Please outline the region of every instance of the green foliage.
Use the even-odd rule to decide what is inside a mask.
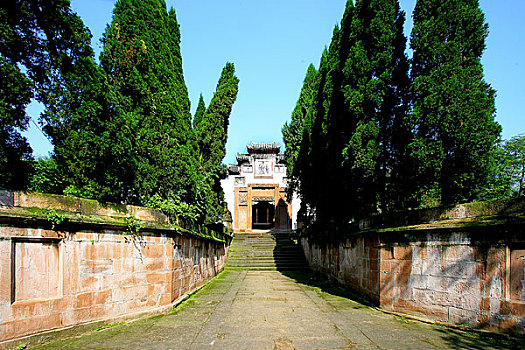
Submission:
[[[419,186],[424,190],[438,185],[441,204],[450,204],[474,199],[484,184],[489,171],[492,152],[502,128],[494,121],[495,109],[494,103],[495,92],[483,78],[483,68],[480,61],[485,45],[485,41],[488,31],[484,16],[477,0],[462,1],[458,0],[418,0],[414,13],[414,26],[411,37],[411,46],[413,50],[412,79],[413,112],[411,116],[412,125],[415,135],[411,145],[412,153],[418,162]]]
[[[221,164],[226,152],[225,146],[227,139],[227,133],[229,122],[229,116],[237,96],[239,80],[235,75],[235,69],[233,63],[227,63],[223,69],[220,77],[213,97],[209,105],[204,114],[200,119],[196,114],[195,127],[196,138],[199,149],[200,163],[204,171],[209,171]],[[199,112],[202,113],[202,106]]]
[[[0,5],[0,188],[13,189],[17,190],[25,188],[29,174],[31,170],[32,151],[26,139],[19,133],[28,128],[29,118],[24,111],[33,96],[33,85],[31,81],[20,69],[17,65],[18,61],[15,57],[9,58],[11,51],[16,49],[12,41],[15,34],[9,22],[10,13],[8,3]]]
[[[198,206],[186,203],[181,201],[180,198],[163,199],[159,194],[155,194],[155,195],[148,197],[145,203],[145,206],[151,208],[159,210],[168,216],[173,223],[187,227],[195,224],[199,216],[200,211]]]
[[[408,61],[405,55],[406,39],[403,34],[404,14],[400,9],[397,1],[370,1],[348,2],[340,26],[335,27],[330,47],[324,52],[315,80],[313,93],[305,93],[309,98],[299,102],[292,118],[292,123],[282,128],[288,153],[297,155],[296,160],[290,155],[293,164],[292,177],[306,206],[303,211],[308,219],[322,231],[335,232],[362,217],[383,210],[391,210],[399,206],[402,191],[398,190],[401,179],[402,170],[401,160],[406,154],[408,128],[406,124],[406,110],[408,83]],[[303,122],[302,133],[295,130],[295,119]],[[295,141],[286,142],[292,136],[300,140],[298,150]],[[317,189],[322,182],[323,192]]]
[[[193,125],[196,129],[198,124],[199,126],[202,122],[202,120],[206,111],[206,107],[204,99],[201,93],[200,95],[198,104],[193,121]]]
[[[477,0],[417,0],[410,46],[414,51],[413,66],[409,77],[409,61],[405,55],[406,39],[403,33],[405,17],[396,0],[348,1],[340,25],[335,27],[330,47],[324,51],[313,85],[308,75],[291,122],[283,127],[293,186],[298,190],[303,206],[301,212],[310,231],[321,236],[328,230],[333,236],[353,225],[361,218],[377,213],[454,203],[478,197],[500,196],[510,193],[510,163],[501,163],[511,151],[493,149],[502,128],[494,121],[494,90],[483,79],[483,69],[480,58],[485,46],[487,28]],[[517,176],[514,181],[517,194],[521,194],[522,179]],[[492,182],[492,188],[480,193],[487,178]],[[311,96],[309,86],[314,86]]]
[[[44,213],[46,215],[47,219],[51,224],[51,229],[54,230],[56,226],[60,225],[67,218],[65,217],[67,216],[58,214],[55,209],[48,209],[50,210],[45,210]]]
[[[122,234],[130,234],[128,235],[136,236],[142,228],[142,225],[139,220],[132,216],[129,216],[125,218],[126,224],[126,232]]]
[[[481,200],[497,199],[523,196],[525,193],[524,187],[525,181],[525,135],[519,135],[500,143],[493,151],[490,164],[490,169],[486,186],[483,187],[477,198]]]
[[[226,176],[225,170],[221,164],[226,152],[227,133],[230,115],[237,96],[239,80],[235,75],[235,69],[233,63],[227,63],[223,69],[213,97],[207,109],[204,112],[205,104],[201,96],[194,120],[194,124],[200,169],[195,176],[195,199],[197,203],[202,203],[199,222],[208,225],[222,221],[224,213],[224,196],[220,180]]]
[[[166,198],[175,193],[188,193],[188,177],[195,165],[195,158],[191,141],[191,124],[190,105],[182,71],[182,58],[180,52],[180,33],[174,10],[167,11],[165,2],[160,0],[137,1],[133,0],[116,1],[112,22],[107,28],[102,41],[104,47],[100,60],[110,86],[109,91],[114,91],[118,108],[107,132],[112,136],[117,136],[113,140],[113,150],[122,154],[120,158],[124,164],[116,164],[115,178],[109,179],[114,187],[124,186],[125,192],[123,201],[140,204],[142,199],[157,193]]]
[[[283,138],[285,146],[285,151],[284,155],[287,166],[287,172],[293,176],[295,164],[299,156],[300,149],[304,132],[305,132],[305,121],[308,111],[311,110],[314,99],[314,95],[317,88],[316,85],[317,71],[314,66],[310,64],[305,77],[299,99],[293,111],[290,124],[286,123],[285,124],[282,129]]]
[[[61,168],[59,168],[55,159],[51,157],[41,157],[34,164],[34,169],[31,177],[29,181],[29,185],[28,190],[34,192],[60,194],[63,192],[66,185],[65,176],[63,173]]]
[[[91,34],[71,8],[69,0],[22,0],[0,4],[0,186],[16,189],[28,187],[34,191],[49,192],[130,204],[145,204],[163,210],[180,224],[191,228],[220,221],[224,213],[223,196],[220,180],[225,174],[221,162],[224,156],[229,114],[237,95],[238,83],[233,64],[227,63],[222,73],[215,94],[207,109],[201,96],[192,128],[189,98],[183,75],[179,27],[174,9],[167,11],[165,0],[120,0],[115,3],[112,21],[102,37],[103,50],[100,57],[100,66],[96,63],[90,46]],[[19,132],[27,127],[29,120],[25,113],[25,107],[34,95],[46,107],[40,121],[55,147],[53,157],[36,161],[31,179],[27,179],[32,168],[31,149]],[[129,221],[130,230],[136,231],[137,226]]]
[[[97,151],[92,140],[101,130],[96,128],[98,117],[106,114],[102,107],[101,101],[107,90],[93,60],[93,51],[90,46],[91,35],[78,16],[71,10],[69,0],[46,1],[42,0],[29,1],[3,2],[0,8],[2,38],[0,48],[2,59],[2,66],[11,65],[10,71],[15,73],[19,85],[18,89],[12,83],[4,91],[10,91],[20,97],[18,104],[14,103],[17,113],[22,113],[28,101],[33,96],[46,107],[41,121],[44,125],[44,129],[51,138],[54,145],[57,165],[66,176],[66,182],[78,182],[71,174],[82,173],[85,178],[90,177],[90,169],[96,169],[85,154],[87,149],[93,154]],[[23,129],[27,127],[28,118],[24,117],[18,128]],[[29,147],[26,142],[26,155],[30,152]],[[82,145],[85,149],[78,149],[77,144]],[[20,85],[25,79],[24,89]],[[25,69],[22,74],[20,68]]]
[[[506,142],[504,148],[508,156],[509,161],[507,168],[511,178],[512,184],[512,189],[513,195],[518,196],[525,196],[525,135],[519,135],[512,138]]]

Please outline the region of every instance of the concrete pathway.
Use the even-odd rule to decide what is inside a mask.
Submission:
[[[525,348],[524,344],[520,344],[471,333],[460,332],[443,327],[409,320],[379,311],[343,297],[345,291],[313,277],[305,267],[304,259],[289,238],[280,234],[257,233],[253,234],[237,234],[231,247],[226,271],[220,275],[176,309],[173,313],[118,325],[75,338],[54,342],[37,348],[42,349],[262,349],[286,350],[295,349],[499,349]]]
[[[38,348],[43,349],[404,349],[486,349],[515,348],[516,344],[447,329],[443,327],[416,322],[386,314],[348,299],[325,292],[320,288],[297,282],[297,279],[307,281],[310,276],[300,272],[286,274],[276,271],[230,271],[222,274],[169,315],[159,316],[113,327],[78,338],[54,342]]]

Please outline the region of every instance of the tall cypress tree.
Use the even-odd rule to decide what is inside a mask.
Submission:
[[[201,123],[203,118],[206,111],[206,107],[204,99],[201,93],[200,95],[198,104],[193,120],[193,126],[194,128]]]
[[[233,63],[227,63],[223,69],[220,77],[213,97],[207,109],[204,111],[205,106],[203,98],[201,96],[194,120],[194,129],[198,150],[200,165],[200,173],[199,188],[208,190],[200,192],[202,197],[204,197],[205,209],[201,214],[200,223],[213,224],[220,220],[224,210],[224,195],[220,181],[224,174],[221,165],[226,152],[227,133],[230,115],[237,96],[239,80],[235,75],[235,69]]]
[[[283,138],[286,149],[284,155],[288,170],[288,175],[289,177],[293,176],[295,163],[298,157],[303,135],[305,119],[308,112],[311,109],[316,88],[317,71],[314,66],[310,64],[307,71],[299,98],[292,114],[290,125],[286,122],[282,129]]]
[[[348,1],[340,26],[335,28],[329,49],[323,54],[318,73],[313,101],[305,119],[305,131],[295,166],[301,195],[313,216],[320,231],[330,230],[337,235],[337,227],[345,230],[348,223],[376,212],[380,208],[391,211],[406,194],[402,191],[393,191],[401,181],[403,173],[402,158],[406,156],[410,131],[407,124],[406,111],[408,81],[408,60],[405,54],[406,39],[403,34],[404,16],[397,0],[360,0],[354,6],[353,1]],[[323,191],[318,190],[319,183],[323,183]]]
[[[484,81],[481,56],[485,48],[485,42],[488,32],[488,27],[477,0],[418,0],[414,12],[414,26],[411,36],[411,46],[413,50],[412,83],[413,106],[412,121],[416,134],[411,146],[420,166],[420,185],[428,190],[438,190],[442,204],[450,204],[473,199],[486,178],[490,162],[490,155],[501,130],[500,126],[494,121],[495,109],[495,92],[488,83]]]
[[[181,197],[188,192],[188,177],[194,167],[194,156],[190,140],[191,124],[190,105],[182,71],[182,60],[180,52],[180,33],[174,10],[167,11],[164,0],[118,0],[115,5],[112,22],[107,28],[103,38],[104,49],[100,58],[102,66],[108,75],[110,84],[116,91],[119,109],[126,125],[135,136],[126,147],[132,148],[135,159],[133,179],[134,202],[139,202],[156,192],[164,198],[171,196]]]
[[[406,111],[408,80],[408,60],[405,55],[406,39],[403,33],[403,28],[405,17],[397,0],[362,0],[356,2],[356,15],[351,29],[355,41],[351,44],[349,57],[346,61],[344,83],[346,109],[356,122],[350,138],[344,150],[346,171],[352,181],[351,187],[355,191],[353,198],[357,199],[354,212],[357,217],[362,217],[376,212],[379,206],[384,212],[396,206],[389,193],[399,186],[400,176],[392,176],[402,168],[399,159],[405,153],[406,145],[403,143],[409,133],[406,123]]]
[[[233,63],[227,63],[223,69],[220,77],[213,97],[201,120],[197,120],[195,125],[196,131],[196,137],[198,145],[203,169],[208,172],[220,165],[226,153],[227,132],[229,123],[229,116],[237,96],[239,80],[235,75],[235,69]]]

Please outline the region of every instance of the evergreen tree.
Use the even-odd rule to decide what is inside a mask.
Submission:
[[[306,204],[306,211],[315,222],[313,230],[319,234],[328,231],[337,236],[337,229],[347,230],[347,224],[377,212],[380,207],[384,211],[404,207],[411,189],[404,176],[411,173],[407,166],[407,149],[411,134],[407,121],[406,110],[409,80],[408,75],[408,60],[405,54],[406,40],[403,34],[404,16],[397,0],[356,1],[348,1],[340,26],[335,28],[330,46],[324,53],[316,76],[315,89],[303,120],[303,132],[292,175],[297,184],[302,201]],[[284,125],[283,134],[290,134],[290,126]],[[323,191],[319,191],[319,184],[323,184]]]
[[[25,113],[25,107],[29,102],[32,95],[32,85],[30,80],[14,65],[8,62],[6,58],[0,55],[0,188],[17,190],[22,189],[27,185],[28,178],[30,171],[31,149],[25,137],[20,134],[20,131],[27,129],[29,118]]]
[[[82,70],[76,70],[77,63],[90,59],[93,52],[89,45],[91,37],[89,30],[85,28],[80,18],[71,10],[69,0],[46,1],[42,0],[3,1],[0,5],[0,131],[1,135],[0,140],[0,186],[16,189],[26,187],[30,168],[31,150],[27,141],[19,132],[26,129],[30,119],[25,115],[25,107],[33,97],[44,104],[46,111],[45,117],[50,109],[58,109],[60,105],[67,103],[74,106],[80,102],[74,98],[78,96],[76,89],[71,89],[69,94],[61,94],[82,76]],[[66,118],[73,112],[66,108],[63,112]]]
[[[122,148],[131,149],[134,161],[131,171],[133,194],[129,201],[139,203],[157,192],[163,198],[172,197],[183,200],[189,200],[189,193],[192,186],[190,178],[195,166],[191,140],[191,124],[190,105],[182,71],[182,58],[180,52],[180,33],[174,10],[167,11],[164,0],[118,0],[115,5],[112,22],[107,28],[103,38],[104,49],[100,58],[102,66],[108,76],[109,83],[115,91],[122,127],[129,129],[129,134],[135,136],[125,140]]]
[[[227,63],[223,69],[220,77],[213,97],[207,109],[204,111],[205,106],[203,98],[201,96],[194,120],[194,125],[199,154],[200,168],[200,187],[209,190],[200,192],[204,198],[205,208],[200,217],[200,222],[207,224],[212,224],[218,222],[221,218],[224,212],[224,195],[220,181],[225,175],[221,164],[226,152],[227,133],[230,115],[237,96],[239,80],[235,75],[235,69],[233,63]]]
[[[316,87],[315,85],[317,76],[317,71],[311,63],[308,68],[299,99],[293,111],[290,124],[286,123],[282,128],[283,138],[285,146],[285,151],[284,155],[288,170],[288,175],[293,177],[295,163],[298,157],[304,130],[304,121],[308,112],[312,106],[314,94]]]
[[[196,128],[196,126],[201,124],[203,118],[206,111],[206,107],[204,99],[201,93],[200,95],[198,104],[193,120],[193,127]]]
[[[478,0],[418,0],[414,12],[414,26],[411,36],[411,46],[413,50],[412,80],[413,112],[411,117],[416,136],[411,145],[412,151],[419,164],[419,185],[429,192],[437,192],[442,204],[450,204],[474,199],[486,179],[489,168],[491,151],[499,137],[501,127],[494,121],[495,109],[494,102],[495,92],[483,77],[483,68],[480,61],[488,31]]]
[[[406,92],[408,87],[408,61],[404,53],[406,40],[403,34],[404,16],[397,0],[384,0],[368,1],[356,1],[356,14],[353,21],[351,33],[353,37],[344,70],[343,90],[345,91],[345,110],[355,124],[351,125],[349,139],[343,151],[345,170],[352,182],[348,187],[354,192],[352,196],[356,201],[353,212],[356,219],[375,213],[380,207],[384,212],[396,206],[390,193],[399,185],[399,177],[393,176],[400,168],[400,158],[404,153],[403,138],[408,132],[405,128],[406,111],[404,106],[407,102]]]
[[[199,148],[201,164],[205,172],[211,171],[220,165],[226,153],[227,132],[229,123],[229,116],[237,96],[239,79],[235,75],[235,69],[233,63],[227,63],[223,69],[213,97],[202,118],[197,118],[195,125],[196,131],[196,137]]]

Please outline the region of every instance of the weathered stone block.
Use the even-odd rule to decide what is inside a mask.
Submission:
[[[519,300],[525,303],[525,249],[512,249],[510,253],[510,298],[514,300]]]
[[[224,265],[226,251],[223,244],[204,243],[199,239],[191,239],[179,236],[169,237],[165,234],[147,232],[137,241],[122,235],[120,231],[108,230],[93,231],[93,225],[68,233],[42,229],[38,227],[27,227],[25,222],[22,227],[1,227],[0,236],[8,239],[0,239],[0,341],[58,327],[112,317],[169,304],[183,293],[187,293],[216,274],[215,265],[221,269]],[[34,204],[40,197],[31,198],[22,196],[22,205]],[[13,304],[11,293],[12,282],[15,283],[16,297]],[[173,246],[176,241],[185,245],[184,250]],[[11,277],[12,264],[17,275]],[[186,274],[181,279],[182,265]],[[48,204],[61,198],[53,198]],[[67,198],[61,205],[69,203]],[[52,238],[46,242],[41,238]]]
[[[460,261],[474,261],[474,252],[472,247],[467,245],[455,245],[453,246],[446,246],[443,250],[443,257],[445,260]]]
[[[158,258],[159,257],[165,256],[165,250],[163,245],[152,244],[148,244],[143,250],[143,253],[144,257]]]
[[[0,206],[9,206],[11,207],[15,205],[15,197],[14,199],[15,193],[13,192],[4,190],[0,190]]]
[[[395,246],[394,249],[394,258],[400,260],[412,260],[412,247],[410,246]]]
[[[456,324],[463,324],[476,325],[478,320],[479,312],[474,312],[476,311],[462,309],[454,307],[449,307],[449,321]]]
[[[152,273],[148,273],[146,276],[146,281],[151,284],[165,284],[171,277],[171,273],[161,272],[154,272]]]
[[[113,274],[113,264],[112,260],[108,259],[102,260],[83,260],[80,270],[80,274]]]
[[[39,298],[48,298],[57,297],[61,291],[61,287],[59,283],[61,279],[59,275],[59,247],[57,243],[53,242],[27,242],[22,241],[14,243],[15,256],[14,267],[15,274],[14,278],[15,288],[15,292],[14,301],[29,300]]]
[[[399,260],[397,266],[396,273],[401,274],[405,274],[410,275],[412,272],[412,261],[410,260]]]

